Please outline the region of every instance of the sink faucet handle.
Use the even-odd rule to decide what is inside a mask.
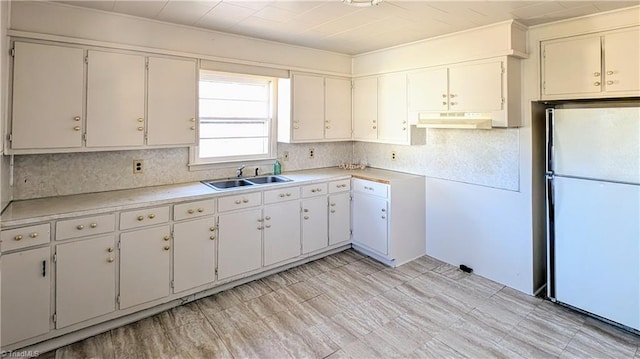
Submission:
[[[242,165],[236,169],[236,175],[238,178],[242,177],[243,173],[243,169],[245,168],[245,165]]]
[[[259,174],[259,167],[256,167],[255,170],[255,176],[258,176]]]

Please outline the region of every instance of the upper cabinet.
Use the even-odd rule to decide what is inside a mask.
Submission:
[[[599,34],[581,36],[545,41],[541,43],[542,62],[542,99],[559,99],[592,98],[638,96],[640,92],[640,71],[638,65],[640,58],[640,28],[636,27],[631,29],[613,31]]]
[[[52,148],[81,148],[83,141],[83,120],[84,108],[83,104],[84,76],[84,51],[79,48],[16,42],[14,49],[12,129],[11,145],[13,149]]]
[[[15,41],[14,46],[12,109],[8,153],[36,153],[69,152],[140,148],[146,146],[168,146],[191,145],[196,143],[197,69],[196,60],[190,59],[148,56],[142,53],[89,49],[48,44]]]
[[[278,92],[278,141],[283,142],[297,143],[351,140],[351,80],[347,78],[340,78],[311,74],[295,73],[289,81],[280,81]]]

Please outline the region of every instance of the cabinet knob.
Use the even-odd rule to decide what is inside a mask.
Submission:
[[[81,119],[81,117],[79,116],[74,116],[74,121],[80,121]]]
[[[243,203],[247,203],[250,201],[247,199],[243,199],[242,201]]]
[[[21,235],[16,235],[14,238],[14,240],[19,241],[23,239],[23,236]]]
[[[258,226],[257,228],[258,230],[262,230],[264,228],[262,226]]]
[[[286,194],[282,193],[278,195],[280,196],[279,197],[283,198],[286,196],[284,195]]]
[[[314,193],[316,192],[316,189],[311,189],[311,192]]]
[[[109,252],[113,252],[114,250],[114,248],[112,247],[110,247],[106,250]]]
[[[386,212],[386,209],[382,208],[381,210],[382,212]]]
[[[307,220],[309,219],[309,216],[304,216],[304,219]]]
[[[376,121],[377,120],[372,120],[372,124],[373,122],[375,125]]]
[[[611,85],[615,82],[610,80],[606,82],[608,86],[609,85]]]
[[[602,74],[599,72],[595,72],[593,73],[594,77],[598,77]]]
[[[168,251],[170,248],[170,246],[164,246],[163,250],[164,249],[166,251]]]
[[[197,211],[197,212],[201,213],[204,212],[204,209],[202,208],[198,208]]]
[[[332,206],[332,207],[336,205],[335,203],[331,203],[330,206]]]
[[[84,225],[80,224],[79,226],[78,224],[76,228],[79,230],[83,230],[84,229]]]
[[[256,220],[259,222],[263,222],[265,220],[261,218],[261,219]]]
[[[337,212],[334,210],[329,211],[332,213],[333,213]]]
[[[142,122],[144,121],[144,119],[140,117],[141,118],[137,118],[137,122],[143,123]]]
[[[112,257],[111,257],[107,259],[107,262],[112,263],[116,260]]]
[[[141,126],[137,128],[138,131],[142,131],[145,129]]]
[[[195,130],[195,126],[190,126],[190,130]]]
[[[272,218],[270,216],[266,216],[265,218],[266,220],[270,220]]]
[[[194,122],[197,120],[194,118],[190,118],[190,122]]]
[[[144,220],[144,216],[140,215],[137,217],[138,222],[139,221],[143,221]]]
[[[210,236],[209,239],[211,240],[215,240],[215,236]]]
[[[383,219],[387,218],[383,215],[383,216],[380,217]]]
[[[371,128],[375,129],[378,127],[374,126]]]
[[[265,228],[271,228],[271,225],[266,225]]]
[[[235,202],[236,204],[240,204],[243,202],[240,200],[236,200]]]
[[[307,209],[303,209],[304,212],[307,213],[310,211]]]
[[[601,82],[597,81],[595,83],[594,81],[594,86],[600,86],[601,84]]]
[[[155,218],[155,214],[152,213],[148,215],[149,220],[150,219],[154,219]]]
[[[322,190],[322,188],[317,188],[317,192],[321,192]]]
[[[605,73],[608,75],[613,75],[614,73],[615,72],[610,70]]]
[[[445,106],[448,104],[446,103],[448,102],[444,101],[443,100],[442,105],[446,105]]]
[[[450,94],[449,97],[452,98],[456,97],[458,95],[454,94]]]
[[[291,193],[286,193],[287,198],[288,197],[291,196]]]
[[[295,129],[299,129],[299,126],[298,125],[294,125],[293,129],[294,128]]]
[[[194,212],[194,210],[193,209],[189,209],[187,212],[189,213],[187,214],[193,214]]]
[[[38,235],[38,233],[36,232],[34,232],[30,234],[31,239],[32,238],[36,238]]]
[[[91,223],[90,226],[90,228],[97,228],[98,224],[96,223]]]
[[[170,236],[167,235],[163,237],[164,242],[165,241],[169,241],[170,240]]]
[[[405,131],[406,131],[406,127],[403,127],[402,130]]]
[[[212,232],[213,232],[217,229],[215,227],[211,227],[208,229]]]
[[[81,127],[80,126],[76,126],[72,129],[75,131],[80,131],[81,129]]]
[[[450,105],[453,106],[457,104],[457,102],[450,102]]]
[[[442,98],[447,98],[447,94],[442,94]]]

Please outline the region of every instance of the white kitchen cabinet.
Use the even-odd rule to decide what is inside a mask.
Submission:
[[[153,57],[148,57],[148,66],[147,145],[196,145],[196,109],[197,69],[195,60]]]
[[[378,112],[378,77],[365,77],[363,78],[357,78],[353,80],[353,140],[377,140],[378,132],[377,128]]]
[[[351,197],[349,192],[345,192],[341,193],[336,193],[329,195],[329,245],[332,245],[340,243],[347,242],[351,239],[350,233],[351,229]]]
[[[9,254],[3,254],[1,262],[1,271],[2,275],[1,288],[1,339],[3,347],[10,344],[49,332],[51,320],[51,304],[50,247],[46,247],[26,250]]]
[[[357,178],[352,178],[352,242],[355,249],[394,267],[408,262],[425,254],[426,250],[425,225],[425,179],[421,176],[407,176],[383,183],[376,181]]]
[[[114,147],[143,146],[145,137],[145,73],[146,59],[143,55],[100,51],[88,50],[87,91],[87,147]]]
[[[263,225],[261,209],[258,208],[236,212],[220,214],[218,218],[218,228],[219,232],[218,245],[218,280],[228,279],[244,273],[259,269],[262,265],[262,235]]]
[[[329,245],[328,232],[328,201],[327,197],[328,191],[328,183],[320,183],[304,186],[302,188],[302,193],[303,197],[302,204],[302,252],[306,254],[312,252],[325,248]]]
[[[61,328],[116,311],[116,277],[117,255],[114,235],[107,235],[89,239],[84,239],[75,242],[56,245],[56,328]]]
[[[279,88],[279,126],[278,141],[283,142],[301,143],[346,140],[351,140],[351,80],[347,78],[330,77],[321,75],[298,73],[294,73],[290,81],[281,81]]]
[[[84,59],[84,49],[22,42],[15,42],[14,47],[12,111],[11,122],[11,149],[77,148],[82,147],[83,121]]]
[[[448,68],[436,68],[411,72],[407,74],[408,90],[408,106],[409,112],[430,111],[448,111]]]
[[[637,64],[640,59],[640,28],[636,27],[628,29],[545,41],[541,43],[542,61],[542,99],[565,99],[639,96],[640,92],[640,71]]]
[[[123,233],[120,236],[120,310],[166,297],[170,294],[171,239],[171,233],[169,225],[164,225]]]
[[[300,224],[300,201],[296,200],[282,203],[265,206],[263,212],[263,233],[264,255],[263,265],[267,266],[281,262],[285,260],[297,257],[301,254],[301,244],[300,237],[301,233]]]
[[[173,253],[173,292],[177,293],[206,284],[211,283],[215,280],[216,236],[217,228],[216,230],[215,218],[213,216],[187,221],[174,224]]]
[[[405,73],[399,73],[380,76],[378,79],[378,140],[385,142],[400,143],[406,143],[408,138],[409,127],[407,123],[407,79]]]

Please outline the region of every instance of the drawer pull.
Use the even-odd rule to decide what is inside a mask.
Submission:
[[[91,223],[90,226],[90,228],[97,228],[98,224],[96,223]]]
[[[215,236],[210,236],[209,239],[211,240],[215,240]]]
[[[46,260],[43,260],[42,263],[42,276],[45,277],[46,277],[47,272],[46,267]]]
[[[314,193],[316,192],[316,189],[311,189],[311,192]]]
[[[141,215],[137,217],[138,222],[139,221],[143,221],[144,220],[144,216],[141,216]]]
[[[291,196],[291,193],[286,193],[287,198],[288,197]]]
[[[168,236],[164,236],[163,239],[165,241],[169,241],[170,240],[170,236],[166,235]]]
[[[153,214],[149,214],[148,217],[150,219],[154,219],[155,218],[155,214],[151,213]]]
[[[309,219],[309,216],[304,216],[304,219],[307,220]]]
[[[215,227],[211,227],[208,229],[212,232],[213,232],[217,229]]]
[[[332,213],[333,213],[337,212],[334,210],[329,211]]]
[[[271,225],[267,225],[264,227],[268,228],[271,228]]]
[[[110,247],[106,250],[109,252],[113,252],[114,250],[114,248],[112,247]]]
[[[21,235],[16,235],[14,238],[14,240],[19,241],[23,239],[23,236]]]
[[[204,209],[202,208],[198,208],[197,211],[197,212],[201,213],[204,212]]]
[[[243,202],[240,200],[236,200],[235,202],[236,204],[240,204]]]
[[[282,193],[278,195],[280,196],[279,197],[283,198],[286,196],[284,195],[286,194]]]
[[[170,246],[164,246],[164,250],[166,251],[170,250]]]
[[[243,199],[242,201],[243,203],[247,203],[250,201],[247,199]]]
[[[112,257],[111,257],[110,258],[109,257],[107,261],[108,263],[112,263],[116,260]]]
[[[266,220],[270,220],[272,218],[270,216],[266,216],[265,218]]]
[[[79,230],[83,230],[84,229],[84,225],[80,224],[79,226],[78,224],[76,228]]]
[[[194,212],[194,210],[193,209],[189,209],[187,212],[189,213],[187,214],[193,214]]]
[[[306,213],[310,211],[307,209],[302,210]]]
[[[38,236],[38,232],[34,232],[30,234],[31,239],[32,238],[36,238]]]

